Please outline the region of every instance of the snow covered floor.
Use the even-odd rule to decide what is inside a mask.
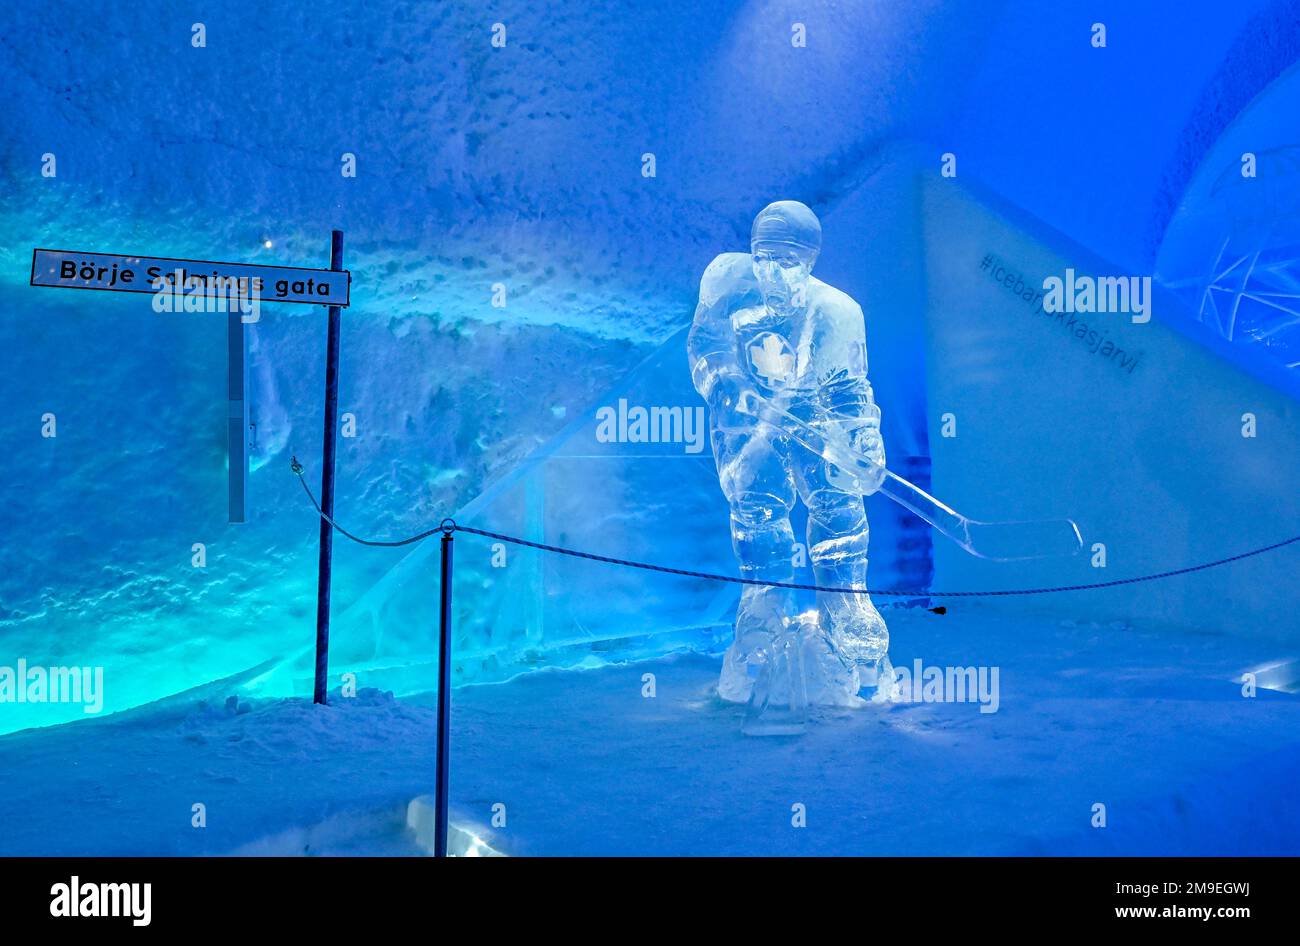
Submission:
[[[997,713],[981,714],[977,703],[904,705],[825,716],[801,739],[759,740],[740,736],[741,709],[718,702],[712,691],[719,664],[713,657],[683,656],[585,671],[545,671],[499,685],[460,689],[454,694],[452,795],[455,818],[510,854],[1137,854],[1300,854],[1300,817],[1292,802],[1300,769],[1300,696],[1266,690],[1247,700],[1235,680],[1241,672],[1288,657],[1269,645],[1220,636],[1010,619],[962,604],[941,618],[921,611],[889,612],[896,664],[998,666],[1001,702]],[[221,688],[192,694],[118,715],[0,737],[0,854],[421,854],[405,822],[407,802],[433,788],[433,719],[429,703],[395,701],[372,690],[322,709],[303,701],[227,701]],[[1107,828],[1090,827],[1095,803],[1106,805]],[[195,803],[206,805],[207,828],[191,827]],[[488,828],[496,803],[505,805],[506,827]],[[807,827],[791,826],[794,804],[805,805]],[[645,673],[655,674],[656,698],[642,697]]]

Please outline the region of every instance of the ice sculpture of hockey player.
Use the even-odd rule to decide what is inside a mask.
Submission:
[[[745,399],[763,398],[831,435],[843,438],[884,467],[879,418],[868,376],[863,312],[850,296],[811,276],[821,244],[821,224],[802,202],[779,201],[764,208],[753,221],[750,253],[722,253],[705,270],[688,346],[694,385],[709,405],[711,440],[722,490],[729,504],[733,545],[743,578],[792,582],[796,546],[789,516],[798,496],[807,509],[807,550],[818,586],[866,588],[868,533],[863,497],[881,486],[846,474],[745,411]],[[746,584],[737,611],[734,640],[725,657],[718,693],[727,701],[777,703],[798,714],[803,705],[858,705],[862,695],[886,701],[894,684],[885,622],[866,594],[818,593],[817,610],[796,616],[788,590]]]

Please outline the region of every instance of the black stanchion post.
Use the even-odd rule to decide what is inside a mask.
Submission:
[[[435,792],[435,857],[447,857],[448,839],[449,724],[450,706],[450,657],[452,569],[453,563],[452,531],[444,528],[441,544],[441,577],[437,725],[437,754]]]
[[[325,516],[333,517],[336,448],[341,310],[340,306],[328,306],[328,322],[322,475],[320,507]],[[323,516],[320,523],[320,539],[314,702],[321,705],[327,703],[328,661],[333,527]],[[343,232],[334,229],[331,241],[331,269],[338,272],[343,268]]]

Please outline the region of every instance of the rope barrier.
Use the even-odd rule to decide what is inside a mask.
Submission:
[[[448,517],[436,527],[400,540],[390,541],[369,540],[354,535],[324,513],[303,476],[304,468],[294,457],[291,465],[318,514],[342,535],[361,545],[392,548],[412,544],[439,533],[446,535],[461,532],[538,550],[609,564],[693,578],[739,584],[818,592],[862,594],[899,597],[936,598],[1022,596],[1099,589],[1153,581],[1206,570],[1266,553],[1300,542],[1300,535],[1245,552],[1210,562],[1141,576],[1090,583],[1007,590],[953,591],[847,588],[790,582],[771,581],[696,571],[613,557],[547,544],[458,524]]]

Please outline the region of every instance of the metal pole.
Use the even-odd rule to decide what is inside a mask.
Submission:
[[[339,341],[341,321],[340,306],[328,306],[328,325],[321,499],[320,506],[325,515],[332,517],[334,512],[334,499],[339,367]],[[321,705],[327,703],[328,661],[333,527],[323,516],[320,523],[320,539],[314,702]],[[343,232],[334,229],[331,241],[331,269],[338,272],[343,268]]]
[[[441,576],[437,727],[437,756],[435,790],[435,857],[447,857],[448,831],[449,735],[450,689],[451,590],[453,557],[452,533],[445,530],[441,542]]]

